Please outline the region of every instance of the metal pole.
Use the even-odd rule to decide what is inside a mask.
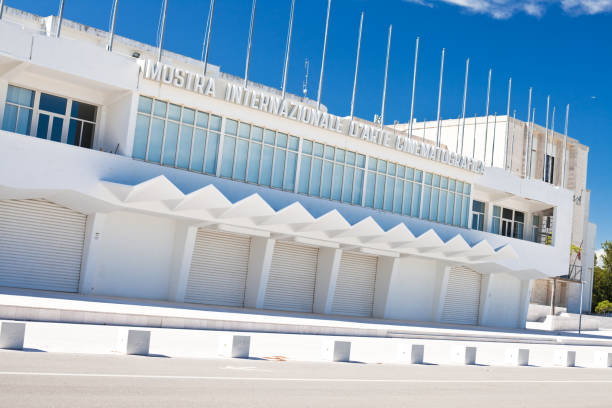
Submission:
[[[385,112],[386,98],[387,85],[388,75],[389,62],[390,52],[392,33],[392,25],[389,26],[388,38],[385,69],[384,82],[382,101],[381,114],[380,122],[381,128],[384,127]]]
[[[437,126],[436,143],[437,147],[440,147],[440,121],[441,99],[442,95],[443,77],[444,68],[445,52],[445,47],[442,51],[441,64],[440,74],[439,89],[438,97],[437,114]]]
[[[328,33],[330,14],[331,4],[331,0],[328,0],[325,31],[323,51],[321,67],[319,83],[318,87],[317,100],[317,109],[320,108],[322,88],[326,55],[327,43]]]
[[[469,73],[469,63],[470,59],[467,57],[466,64],[465,76],[464,87],[463,101],[462,110],[462,119],[461,142],[461,154],[463,155],[464,136],[465,130],[466,110],[467,96],[467,92]]]
[[[475,158],[475,148],[476,142],[477,124],[477,118],[475,114],[474,119],[474,129],[473,146],[473,151],[472,158]]]
[[[416,43],[413,74],[412,92],[410,110],[410,118],[409,131],[408,138],[410,139],[412,136],[413,121],[414,113],[414,107],[415,91],[417,72],[418,57],[419,47],[419,42],[420,38],[418,36],[416,39]]]
[[[581,290],[580,295],[580,301],[579,322],[579,334],[581,334],[582,319],[583,307],[583,297],[584,287],[583,272],[583,268],[581,268],[580,277],[580,286]]]
[[[203,52],[204,56],[204,69],[203,74],[205,75],[207,74],[208,62],[209,49],[211,32],[214,13],[215,0],[211,0],[209,11],[207,24],[206,29],[205,43],[205,47]]]
[[[0,0],[0,20],[2,19],[4,6],[4,0]]]
[[[531,109],[532,97],[532,93],[533,89],[531,86],[529,89],[528,117],[527,120],[527,131],[526,135],[525,152],[524,175],[526,179],[527,177],[527,173],[529,154],[529,141],[530,121]]]
[[[488,79],[487,95],[486,102],[486,115],[485,136],[484,153],[483,162],[487,163],[486,162],[487,147],[488,141],[488,131],[489,115],[490,99],[491,81],[492,73],[492,69],[489,70]]]
[[[250,64],[250,60],[252,45],[255,18],[256,10],[256,6],[257,0],[253,0],[252,5],[249,33],[247,51],[245,66],[244,88],[246,88],[248,83],[248,77]]]
[[[555,314],[555,307],[556,287],[556,280],[554,277],[552,280],[552,285],[551,304],[551,315],[554,316]]]
[[[531,178],[532,172],[532,166],[533,158],[532,160],[533,152],[533,144],[534,134],[535,128],[534,130],[536,108],[533,108],[532,115],[531,130],[529,148],[530,153],[529,168],[529,178]]]
[[[113,5],[112,11],[112,15],[110,31],[109,41],[107,45],[107,50],[112,52],[112,48],[114,39],[115,29],[116,17],[118,2],[118,0],[114,0]]]
[[[361,15],[359,29],[357,49],[356,62],[355,66],[354,79],[352,96],[351,101],[351,105],[350,112],[351,120],[354,116],[354,109],[356,93],[356,89],[358,76],[360,53],[362,34],[363,24],[364,18],[364,14],[362,11]]]
[[[495,147],[496,129],[496,122],[497,112],[495,112],[494,115],[494,124],[493,135],[492,146],[492,150],[491,167],[493,167],[494,163],[494,155]]]
[[[290,54],[291,46],[292,33],[294,13],[295,4],[295,0],[291,0],[290,17],[287,38],[287,42],[286,46],[284,66],[283,70],[282,91],[282,97],[284,100],[286,93],[286,83],[288,71],[288,66]]]
[[[543,154],[543,167],[542,180],[545,181],[546,171],[546,161],[547,151],[549,123],[549,116],[550,100],[550,96],[547,96],[546,121],[545,119],[545,136]]]
[[[551,125],[551,143],[554,148],[555,142],[555,120],[556,108],[554,105],[553,107]],[[554,182],[552,171],[554,170],[553,164],[551,160],[550,159],[548,165],[547,163],[548,175],[549,175],[548,179],[551,184]],[[546,148],[547,150],[547,146],[546,144]]]
[[[63,0],[61,0],[58,14],[58,23],[56,31],[56,37],[59,37],[60,35],[61,27],[63,19],[64,5],[65,1]]]
[[[167,6],[167,0],[164,0],[163,3],[162,12],[161,33],[159,38],[158,48],[158,52],[157,59],[159,63],[161,60],[163,46],[165,31],[165,25]]]
[[[510,151],[510,162],[509,169],[510,173],[512,172],[513,154],[514,145],[515,133],[516,112],[516,110],[515,109],[513,113],[512,131],[512,135]]]
[[[567,148],[568,126],[569,115],[570,107],[569,103],[566,107],[565,128],[564,136],[563,151],[562,175],[562,187],[565,188],[565,180],[566,166]]]
[[[507,167],[508,152],[509,132],[509,124],[510,112],[511,96],[512,82],[512,78],[509,78],[508,91],[507,105],[506,118],[507,118],[506,123],[505,149],[504,152],[504,169],[508,168]]]

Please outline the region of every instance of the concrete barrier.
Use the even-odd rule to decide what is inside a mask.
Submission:
[[[327,361],[342,362],[349,362],[350,360],[351,342],[345,341],[325,340],[322,349],[322,354],[323,360]]]
[[[456,364],[469,365],[476,365],[477,348],[469,346],[454,346],[451,350],[451,362]]]
[[[563,367],[574,367],[576,360],[576,352],[567,350],[556,350],[554,354],[553,361],[553,365]]]
[[[424,358],[424,345],[418,344],[399,344],[397,348],[397,359],[399,363],[419,364],[423,364]]]
[[[238,335],[219,335],[218,354],[223,357],[232,358],[249,358],[250,354],[250,336]]]
[[[9,322],[2,322],[0,328],[0,349],[5,349],[22,350],[23,348],[25,333],[25,323]]]
[[[150,338],[151,332],[147,330],[142,330],[120,329],[118,340],[118,351],[130,355],[141,355],[145,356],[149,354]]]
[[[600,368],[611,368],[612,366],[612,353],[605,351],[599,351],[601,352],[596,352],[595,359],[595,365]]]
[[[530,350],[528,349],[515,348],[511,348],[506,351],[506,363],[515,366],[525,366],[529,365],[529,358]]]

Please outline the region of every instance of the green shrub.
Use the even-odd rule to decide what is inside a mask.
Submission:
[[[611,302],[607,300],[603,300],[596,305],[595,311],[597,314],[601,314],[612,313],[612,302]]]

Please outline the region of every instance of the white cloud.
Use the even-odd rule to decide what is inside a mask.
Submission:
[[[460,7],[477,14],[487,14],[497,19],[506,19],[511,17],[517,13],[524,13],[528,15],[539,17],[543,15],[548,7],[553,6],[560,6],[565,13],[572,15],[590,15],[612,11],[612,0],[403,0],[410,2],[428,6],[432,6],[436,2],[446,3]]]
[[[597,256],[597,266],[603,267],[603,263],[602,256],[603,256],[605,252],[604,249],[599,249],[594,251],[596,256]]]

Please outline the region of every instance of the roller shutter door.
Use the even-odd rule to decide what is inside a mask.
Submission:
[[[0,200],[0,286],[5,286],[67,292],[78,292],[86,222],[86,215],[42,199],[28,199],[26,200]]]
[[[275,245],[266,292],[264,307],[270,309],[304,312],[312,312],[318,256],[318,248],[278,241]]]
[[[479,318],[480,296],[482,275],[475,271],[469,268],[461,266],[454,266],[450,270],[447,289],[445,297],[441,321],[449,323],[477,325]]]
[[[204,229],[199,229],[196,238],[185,298],[185,302],[227,306],[243,306],[248,266],[250,247],[250,237],[246,236]]]
[[[375,282],[377,267],[377,257],[354,253],[346,252],[342,255],[332,307],[333,313],[345,315],[366,316],[371,316],[372,312],[375,286]]]

